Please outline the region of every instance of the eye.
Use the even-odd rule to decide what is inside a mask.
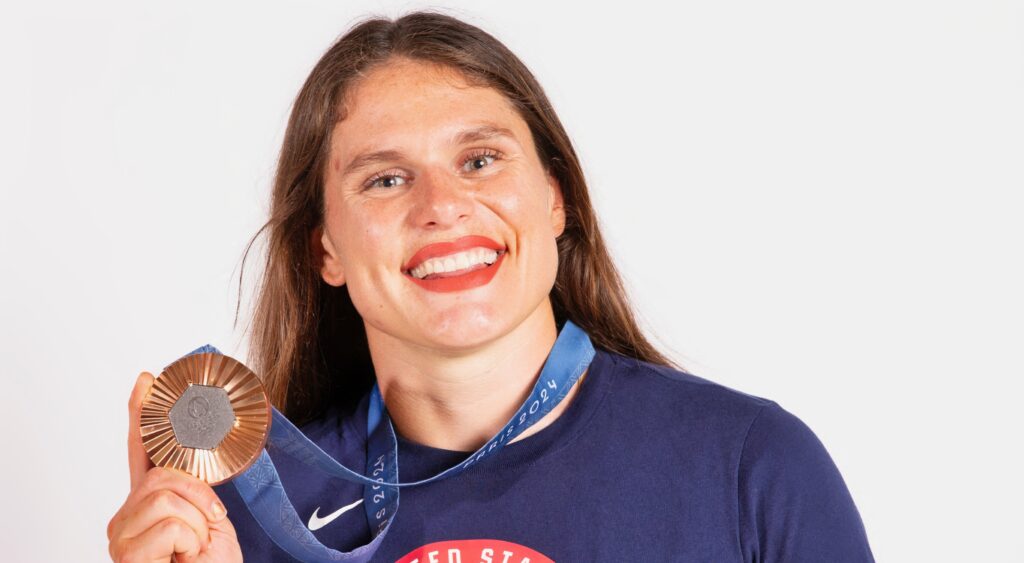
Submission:
[[[389,171],[380,172],[375,174],[366,181],[363,186],[364,189],[379,187],[387,189],[402,185],[407,181],[403,176],[396,174],[389,170]]]
[[[470,172],[486,167],[501,157],[499,152],[488,149],[480,149],[468,155],[463,165],[463,170]]]

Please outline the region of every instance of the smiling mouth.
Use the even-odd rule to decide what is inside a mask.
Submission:
[[[487,285],[495,277],[508,254],[508,248],[491,238],[481,235],[466,235],[451,241],[441,241],[428,244],[419,249],[401,268],[407,279],[423,290],[438,293],[459,292]]]
[[[418,280],[429,280],[442,279],[462,276],[476,271],[493,267],[507,250],[494,250],[489,248],[477,247],[471,249],[444,256],[428,259],[413,268],[406,270],[405,274]]]

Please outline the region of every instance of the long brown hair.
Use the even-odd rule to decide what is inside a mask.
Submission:
[[[371,386],[374,376],[362,319],[354,307],[345,286],[333,287],[320,279],[321,250],[312,233],[322,225],[324,204],[323,182],[334,124],[345,117],[344,99],[352,84],[372,69],[396,56],[443,65],[459,71],[469,82],[498,90],[513,104],[530,128],[539,159],[562,187],[567,226],[557,241],[559,266],[551,297],[557,324],[569,318],[588,333],[595,347],[637,359],[682,369],[652,346],[639,328],[621,280],[602,238],[579,161],[569,138],[536,78],[510,50],[485,31],[445,14],[419,10],[394,20],[376,17],[358,23],[332,45],[314,67],[297,96],[290,115],[277,166],[269,219],[250,240],[242,260],[239,301],[246,256],[261,232],[268,231],[265,268],[257,293],[251,329],[249,364],[263,379],[273,404],[298,425],[317,416],[333,403],[352,407]]]

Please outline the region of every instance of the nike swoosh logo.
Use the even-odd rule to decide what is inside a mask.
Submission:
[[[332,513],[322,518],[318,516],[319,507],[316,508],[310,518],[308,523],[308,527],[311,531],[315,531],[325,526],[346,512],[354,508],[363,502],[363,498],[356,501],[339,509]]]

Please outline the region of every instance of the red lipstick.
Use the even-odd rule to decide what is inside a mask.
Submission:
[[[430,244],[422,248],[411,257],[403,267],[403,271],[410,280],[426,290],[438,292],[450,292],[463,290],[487,284],[492,279],[503,262],[506,251],[504,246],[487,237],[473,235],[459,238],[454,241]],[[429,259],[452,254],[475,247],[482,247],[494,250],[498,252],[497,260],[491,265],[476,269],[468,270],[460,275],[448,276],[430,279],[420,279],[411,275],[410,271],[425,261]]]

